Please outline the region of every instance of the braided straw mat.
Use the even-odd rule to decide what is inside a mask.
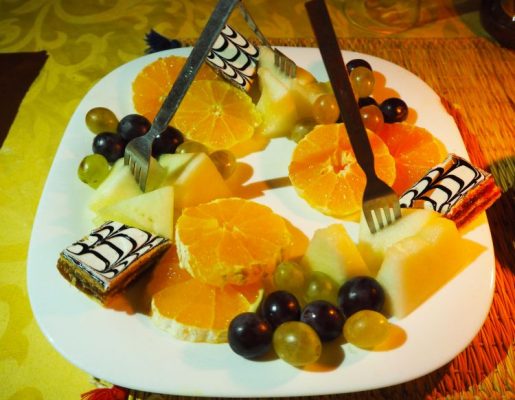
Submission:
[[[497,183],[503,190],[503,195],[487,212],[494,242],[496,259],[496,285],[492,307],[484,325],[470,345],[451,362],[430,374],[410,382],[382,389],[349,394],[313,397],[319,399],[368,400],[425,399],[515,399],[514,372],[514,346],[515,328],[514,317],[515,281],[514,277],[515,259],[515,125],[514,120],[515,52],[503,49],[483,38],[443,39],[383,39],[355,38],[340,40],[341,48],[377,56],[395,63],[413,72],[430,85],[440,96],[449,113],[453,115],[459,127],[471,160],[476,165],[491,171]],[[315,47],[314,39],[277,40],[272,40],[273,45]],[[129,399],[192,399],[181,396],[161,396],[129,390]],[[194,40],[183,43],[193,44]]]

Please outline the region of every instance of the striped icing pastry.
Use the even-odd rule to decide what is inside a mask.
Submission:
[[[241,89],[248,90],[253,82],[253,77],[256,73],[257,63],[259,56],[259,50],[254,46],[244,37],[228,25],[226,25],[219,35],[207,57],[206,61],[219,72],[223,75],[222,76]]]
[[[136,228],[130,227],[117,222],[108,222],[93,231],[85,238],[72,244],[63,250],[62,257],[84,271],[105,289],[109,288],[111,282],[152,250],[168,241],[167,239],[149,233]]]
[[[443,214],[447,214],[457,202],[465,196],[470,190],[478,185],[486,179],[489,174],[473,166],[465,160],[451,153],[444,161],[433,168],[419,181],[403,194],[400,200],[401,207],[422,208],[431,209],[439,212]]]

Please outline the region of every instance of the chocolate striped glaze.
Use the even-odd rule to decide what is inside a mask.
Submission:
[[[116,222],[108,222],[94,230],[85,238],[72,244],[63,250],[62,256],[66,259],[85,271],[105,289],[109,287],[112,280],[121,274],[148,252],[161,244],[165,243],[168,239]]]
[[[462,158],[454,154],[449,154],[444,161],[433,168],[421,179],[401,196],[400,201],[401,207],[420,208],[431,209],[445,215],[451,211],[453,206],[471,190],[486,179],[490,175],[482,170],[477,168]]]
[[[259,55],[259,50],[254,46],[244,37],[228,25],[226,25],[216,40],[210,52],[208,53],[206,61],[232,83],[244,90],[248,90],[253,80]]]

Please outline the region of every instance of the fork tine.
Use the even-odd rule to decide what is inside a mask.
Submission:
[[[395,218],[392,221],[392,212],[391,214],[392,209],[390,205],[386,206],[388,207],[383,208],[383,211],[386,217],[387,225],[391,225]]]
[[[377,230],[373,217],[371,211],[364,209],[363,212],[368,226],[371,233],[375,233]]]
[[[382,230],[385,226],[381,208],[378,208],[374,209],[374,215],[375,213],[377,223],[379,227],[379,230]]]

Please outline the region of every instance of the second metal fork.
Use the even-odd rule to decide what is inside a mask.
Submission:
[[[341,112],[356,159],[366,176],[366,184],[364,192],[362,208],[368,227],[373,234],[401,217],[399,198],[390,186],[377,177],[374,166],[374,158],[366,130],[363,123],[346,68],[324,0],[312,0],[305,3],[308,13],[331,84]]]

